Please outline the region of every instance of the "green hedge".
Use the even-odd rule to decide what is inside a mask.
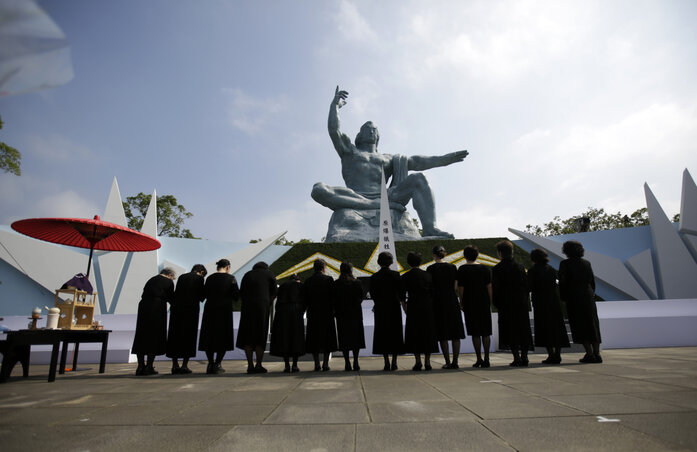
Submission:
[[[377,244],[375,241],[351,243],[307,243],[295,245],[280,258],[271,265],[270,269],[274,274],[279,275],[291,267],[299,263],[318,252],[341,261],[351,262],[357,268],[362,269],[369,259]],[[406,268],[407,254],[412,251],[421,252],[424,262],[430,261],[432,257],[432,248],[436,245],[441,245],[445,247],[447,252],[451,253],[461,250],[466,246],[470,244],[476,245],[481,253],[496,258],[497,254],[495,247],[496,243],[506,238],[488,238],[482,239],[429,240],[419,241],[403,241],[395,243],[397,251],[397,260]],[[532,264],[528,253],[515,245],[514,255],[516,259],[528,269]],[[305,279],[311,275],[312,269],[300,273],[301,279]],[[279,283],[283,282],[288,278],[283,278]]]

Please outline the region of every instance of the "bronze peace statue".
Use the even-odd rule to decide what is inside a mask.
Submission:
[[[318,181],[313,187],[311,196],[318,203],[333,210],[325,242],[352,242],[377,241],[378,235],[381,183],[381,168],[384,168],[386,180],[393,178],[387,190],[395,240],[414,240],[432,238],[453,238],[453,235],[436,228],[434,195],[423,172],[411,173],[408,171],[421,171],[462,161],[469,153],[465,150],[438,156],[415,155],[411,156],[382,154],[378,152],[379,133],[377,127],[370,121],[363,124],[354,142],[340,130],[339,109],[345,104],[349,93],[337,87],[329,110],[328,131],[335,149],[341,159],[342,174],[346,187],[332,187]],[[408,202],[412,201],[423,228],[423,238],[406,210]]]

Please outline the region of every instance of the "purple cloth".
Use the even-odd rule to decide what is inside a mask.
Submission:
[[[62,286],[62,290],[68,288],[69,286],[77,288],[79,290],[87,292],[89,294],[93,294],[93,288],[89,280],[82,273],[78,273],[71,279]]]

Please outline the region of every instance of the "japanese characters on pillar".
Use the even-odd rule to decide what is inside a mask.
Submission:
[[[394,240],[390,208],[387,193],[384,169],[381,172],[381,193],[379,233],[379,251],[382,252],[386,251],[391,253],[394,259],[390,269],[398,271],[396,251]]]

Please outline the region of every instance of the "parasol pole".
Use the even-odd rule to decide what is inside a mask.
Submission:
[[[90,274],[91,264],[93,254],[94,246],[93,244],[90,248],[90,252],[89,256],[88,263],[86,278],[88,279]]]
[[[91,267],[91,262],[92,260],[94,247],[96,243],[95,241],[97,229],[97,225],[95,224],[93,229],[92,240],[88,240],[90,244],[90,253],[88,261],[88,265],[86,277],[88,280],[89,276]],[[95,215],[94,220],[99,220],[99,216]]]

